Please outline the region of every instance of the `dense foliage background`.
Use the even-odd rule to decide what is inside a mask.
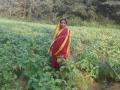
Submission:
[[[120,21],[120,0],[0,0],[0,15],[4,16],[8,16],[12,17],[32,19],[40,20],[44,20],[47,22],[52,22],[52,23],[56,22],[57,19],[63,16],[68,18],[68,21],[69,19],[71,23],[81,23],[79,22],[84,20],[91,21],[102,21],[107,22],[105,21],[109,19],[111,20],[115,20],[118,24]],[[107,18],[107,19],[105,18],[106,16]]]

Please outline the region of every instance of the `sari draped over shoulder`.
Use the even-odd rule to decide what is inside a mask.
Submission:
[[[59,31],[56,36],[50,48],[50,53],[51,51],[52,56],[61,57],[62,57],[66,59],[69,55],[70,39],[70,30],[66,27],[60,30]]]
[[[65,59],[69,56],[70,52],[70,40],[71,42],[70,37],[70,30],[66,27],[62,29],[58,28],[60,26],[58,26],[55,32],[54,36],[53,41],[49,49],[49,51],[52,57],[52,59],[51,63],[54,68],[59,68],[60,66],[58,62],[57,64],[57,58],[60,57],[64,58]]]

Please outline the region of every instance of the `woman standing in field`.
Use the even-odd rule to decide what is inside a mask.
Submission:
[[[51,56],[52,60],[51,59],[51,64],[53,68],[58,69],[60,68],[60,64],[57,62],[57,58],[61,58],[65,59],[68,58],[70,50],[70,31],[67,26],[67,20],[64,18],[62,18],[59,22],[59,23],[56,28],[53,39],[53,41],[50,47],[49,52]]]

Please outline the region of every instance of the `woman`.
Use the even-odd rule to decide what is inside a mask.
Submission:
[[[60,67],[59,63],[57,62],[57,58],[62,58],[66,59],[69,55],[69,50],[70,52],[69,48],[70,50],[70,31],[67,26],[67,20],[64,18],[62,18],[57,26],[57,27],[54,34],[53,41],[50,47],[49,51],[52,59],[51,62],[52,67],[56,69],[59,69]]]

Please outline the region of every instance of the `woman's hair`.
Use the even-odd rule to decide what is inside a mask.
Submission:
[[[65,18],[61,18],[60,20],[60,24],[63,19],[66,23],[67,25],[67,19]]]

